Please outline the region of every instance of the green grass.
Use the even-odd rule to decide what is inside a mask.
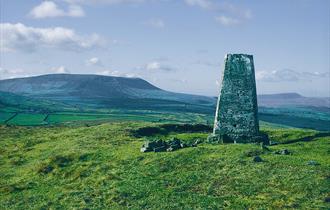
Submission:
[[[51,124],[55,123],[59,123],[77,121],[95,120],[102,120],[111,118],[111,116],[107,115],[93,115],[87,114],[83,115],[75,114],[50,114],[47,120],[47,122]]]
[[[315,137],[318,133],[314,131],[307,131],[296,129],[273,129],[268,126],[261,129],[270,134],[272,140],[283,143],[298,140],[294,143],[271,146],[271,152],[262,150],[257,144],[238,144],[212,145],[204,143],[196,147],[182,149],[174,152],[154,153],[141,153],[139,150],[145,138],[134,138],[131,131],[141,127],[158,125],[153,123],[133,122],[109,123],[88,127],[57,126],[53,127],[0,127],[0,209],[194,209],[283,209],[287,208],[304,209],[329,209],[330,205],[324,201],[329,196],[330,170],[329,146],[330,136]],[[176,136],[186,141],[206,137],[207,133],[169,133],[166,138]],[[286,148],[292,155],[277,155],[272,152]],[[265,162],[254,163],[252,159],[254,154],[259,154]],[[320,165],[307,165],[310,160],[316,161]],[[298,141],[307,137],[312,137],[307,141]]]
[[[170,122],[172,121],[175,122],[179,120],[172,120],[173,116],[166,116],[162,117],[162,115],[152,115],[145,114],[147,115],[140,114],[142,115],[136,114],[106,114],[108,115],[102,114],[80,114],[70,113],[68,114],[50,114],[49,118],[47,120],[50,124],[54,124],[67,122],[78,121],[100,121],[104,120],[109,121],[143,121],[152,122],[159,121],[161,117],[165,120],[163,121]]]

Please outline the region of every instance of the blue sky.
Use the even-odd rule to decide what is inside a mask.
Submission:
[[[330,96],[329,60],[330,54],[330,0],[277,0],[271,1],[253,0],[249,1],[195,0],[55,0],[51,1],[29,0],[1,0],[1,36],[0,79],[55,73],[81,73],[144,78],[153,84],[166,90],[214,96],[218,94],[218,85],[223,65],[223,60],[226,53],[246,53],[254,55],[258,94],[268,93],[295,92],[308,96]]]

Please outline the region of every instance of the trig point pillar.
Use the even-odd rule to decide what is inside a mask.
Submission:
[[[261,135],[259,132],[258,109],[255,76],[254,64],[252,55],[242,54],[227,54],[225,58],[225,65],[223,73],[221,77],[220,92],[218,99],[215,117],[213,133],[209,136],[208,140],[211,142],[228,143],[238,143],[261,142],[268,143],[268,139],[266,135]]]

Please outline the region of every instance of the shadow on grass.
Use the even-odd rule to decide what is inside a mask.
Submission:
[[[325,120],[308,118],[302,117],[291,116],[283,114],[275,114],[259,113],[259,119],[266,122],[280,124],[289,126],[293,127],[307,129],[305,128],[321,131],[326,131],[324,132],[330,131],[330,121]]]
[[[161,124],[163,125],[153,126],[143,127],[136,130],[132,130],[131,133],[135,138],[147,137],[155,135],[166,135],[172,132],[179,133],[184,133],[205,132],[210,132],[212,131],[212,127],[208,125],[200,124]]]
[[[307,142],[312,141],[316,138],[323,137],[330,137],[330,132],[321,132],[323,133],[318,133],[313,135],[300,138],[292,140],[290,140],[285,142],[279,143],[282,144],[290,144],[298,142]]]

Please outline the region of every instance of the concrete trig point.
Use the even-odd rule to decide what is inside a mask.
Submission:
[[[225,57],[225,65],[224,70],[222,73],[220,87],[220,93],[218,99],[215,117],[213,133],[208,138],[208,142],[231,143],[240,143],[261,142],[268,143],[267,135],[260,134],[259,129],[258,113],[257,98],[255,76],[254,64],[252,55],[240,54],[227,54]]]

